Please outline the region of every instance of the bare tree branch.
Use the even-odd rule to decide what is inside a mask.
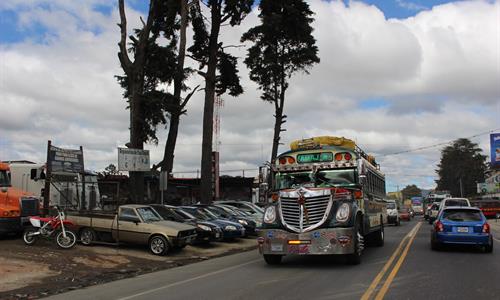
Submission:
[[[199,85],[195,87],[185,98],[180,107],[181,109],[182,111],[190,99],[200,86],[201,85]]]
[[[120,28],[121,34],[121,38],[119,43],[120,51],[118,55],[123,68],[126,74],[127,73],[128,73],[132,66],[132,63],[127,53],[126,43],[127,35],[127,23],[124,6],[124,0],[119,0],[120,23],[118,25]]]

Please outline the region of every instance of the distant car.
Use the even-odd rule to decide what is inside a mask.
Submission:
[[[217,216],[218,218],[227,220],[238,223],[245,228],[246,235],[256,235],[256,222],[249,217],[241,214],[237,212],[232,209],[215,205],[197,204],[193,206],[204,208]]]
[[[434,202],[431,207],[429,211],[428,221],[430,225],[431,224],[436,220],[436,219],[438,215],[440,202]]]
[[[180,214],[177,210],[176,212],[176,207],[166,205],[156,204],[149,205],[154,208],[157,213],[165,220],[173,221],[190,224],[196,228],[197,236],[194,242],[198,244],[207,243],[211,241],[215,241],[222,240],[222,230],[219,226],[214,223],[208,221],[198,220],[193,216],[189,216],[186,214]]]
[[[264,213],[264,209],[253,203],[248,201],[230,200],[221,200],[223,201],[219,201],[215,202],[215,204],[219,204],[230,205],[236,207],[240,209],[248,212],[252,214],[260,214],[262,217]]]
[[[396,202],[393,200],[386,200],[387,222],[389,224],[393,224],[397,226],[401,225],[400,224],[400,219],[399,214],[397,208]]]
[[[485,252],[490,253],[493,251],[493,237],[488,223],[485,217],[479,208],[473,207],[456,207],[445,207],[440,213],[431,230],[431,248],[434,250],[439,250],[443,244],[457,244],[482,246]]]
[[[409,210],[406,208],[401,208],[398,213],[399,213],[399,216],[400,220],[410,221],[411,220],[411,216]]]
[[[224,240],[231,240],[235,238],[243,237],[246,235],[246,231],[244,227],[238,223],[227,220],[219,217],[202,207],[190,206],[181,206],[182,210],[185,211],[200,220],[209,221],[214,223],[221,227],[223,231],[223,236]]]
[[[439,210],[441,210],[446,207],[453,206],[460,206],[469,207],[471,206],[470,201],[466,198],[447,198],[443,200],[442,200],[439,207]]]

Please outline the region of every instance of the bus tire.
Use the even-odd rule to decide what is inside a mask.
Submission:
[[[281,263],[282,259],[282,255],[273,255],[265,254],[263,255],[265,262],[269,265],[278,265]]]
[[[384,225],[381,219],[381,228],[377,231],[373,233],[373,245],[377,247],[382,247],[384,244],[385,233],[384,232]]]
[[[352,265],[357,265],[361,263],[361,258],[362,252],[364,248],[364,240],[363,236],[361,232],[361,226],[359,223],[359,219],[355,224],[354,230],[353,241],[354,249],[354,253],[348,254],[347,257],[347,262]]]

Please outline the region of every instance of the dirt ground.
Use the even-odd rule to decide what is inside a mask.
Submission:
[[[87,247],[77,244],[73,249],[65,250],[57,247],[54,241],[38,241],[34,246],[26,246],[19,237],[0,237],[0,299],[35,299],[83,287],[135,276],[159,270],[171,268],[233,253],[256,249],[256,238],[239,239],[231,242],[218,242],[203,246],[188,246],[181,250],[174,250],[166,256],[155,256],[149,253],[146,247],[138,246],[112,246],[96,245]]]

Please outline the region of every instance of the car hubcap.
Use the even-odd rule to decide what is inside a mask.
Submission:
[[[152,244],[151,248],[153,252],[153,253],[157,254],[161,253],[164,249],[164,244],[162,240],[158,239],[154,239],[152,242]]]

